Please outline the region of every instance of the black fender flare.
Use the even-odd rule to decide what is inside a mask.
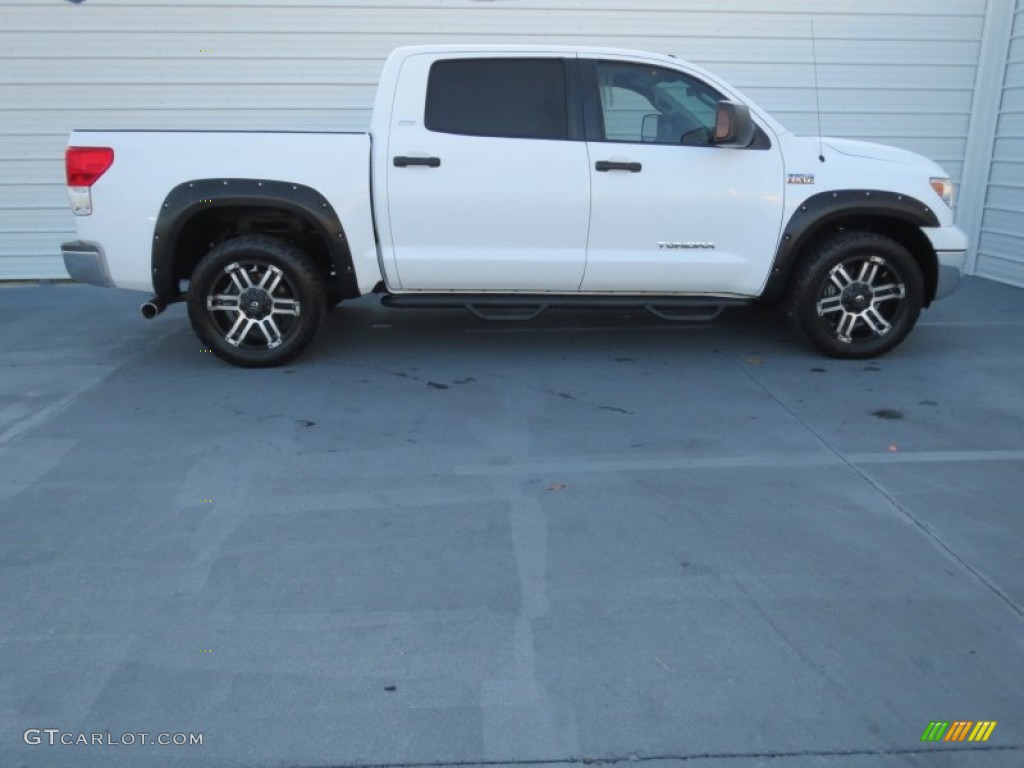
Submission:
[[[355,276],[349,247],[339,216],[329,202],[313,188],[300,184],[278,180],[231,178],[207,178],[185,182],[173,188],[161,205],[154,230],[152,249],[152,278],[155,295],[169,299],[178,298],[179,290],[174,261],[178,238],[186,225],[196,214],[214,207],[254,206],[279,208],[311,221],[326,245],[338,282],[354,284]]]
[[[918,227],[938,228],[940,224],[937,216],[931,208],[912,196],[877,190],[834,190],[813,195],[802,203],[786,223],[765,288],[761,297],[764,301],[775,301],[783,295],[802,248],[819,232],[831,223],[850,218],[895,220]]]

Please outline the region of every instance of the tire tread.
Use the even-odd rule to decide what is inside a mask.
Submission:
[[[256,368],[279,366],[291,361],[303,352],[313,340],[322,322],[326,307],[326,291],[321,277],[311,259],[296,246],[276,238],[264,235],[244,235],[226,241],[214,247],[202,259],[192,275],[188,297],[188,312],[194,332],[217,357],[239,367]],[[206,305],[208,283],[216,278],[217,274],[233,260],[245,260],[247,254],[250,259],[258,253],[261,258],[275,260],[277,265],[292,271],[297,290],[308,293],[302,304],[303,310],[297,336],[285,343],[279,349],[257,354],[243,351],[226,344],[220,334],[213,332]]]
[[[814,346],[828,356],[846,359],[867,359],[884,354],[902,342],[915,325],[923,303],[923,277],[919,266],[913,256],[902,244],[883,234],[865,230],[853,230],[834,234],[817,242],[800,262],[783,302],[783,310],[801,334]],[[909,305],[908,313],[901,321],[901,327],[871,343],[847,344],[832,338],[825,338],[812,325],[814,304],[816,300],[816,288],[822,272],[830,268],[839,255],[868,249],[877,251],[908,272],[906,276]]]

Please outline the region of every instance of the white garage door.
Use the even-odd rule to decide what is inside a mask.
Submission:
[[[978,244],[976,270],[978,274],[1024,287],[1024,0],[1018,0],[1015,14],[1000,108],[985,207]]]
[[[58,244],[72,235],[73,221],[66,207],[61,156],[68,131],[74,127],[358,130],[367,127],[376,79],[388,50],[403,44],[455,42],[519,42],[609,45],[673,53],[708,67],[741,88],[795,132],[815,132],[810,10],[815,12],[824,133],[896,144],[931,156],[960,177],[987,0],[831,0],[826,4],[795,0],[527,0],[181,0],[0,0],[0,278],[63,277]]]

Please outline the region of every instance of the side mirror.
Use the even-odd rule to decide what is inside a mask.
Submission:
[[[736,148],[746,148],[752,143],[755,132],[755,126],[747,106],[739,103],[724,100],[717,103],[716,122],[714,136],[714,144],[718,146]]]

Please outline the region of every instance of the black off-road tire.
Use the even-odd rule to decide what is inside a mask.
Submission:
[[[920,266],[905,246],[886,236],[868,231],[851,231],[834,234],[815,245],[798,268],[785,301],[786,312],[812,345],[828,356],[849,359],[871,358],[884,354],[902,342],[915,325],[924,301],[924,280]]]
[[[323,282],[311,260],[296,246],[275,238],[261,235],[247,235],[228,240],[212,249],[201,261],[191,277],[188,295],[188,314],[194,331],[204,345],[223,360],[242,367],[271,367],[284,364],[302,353],[311,343],[323,320],[326,304]]]

